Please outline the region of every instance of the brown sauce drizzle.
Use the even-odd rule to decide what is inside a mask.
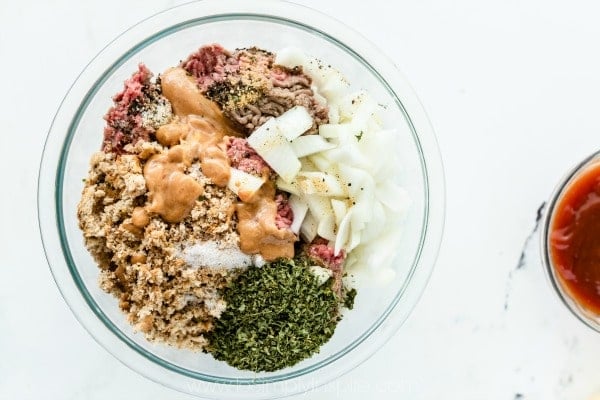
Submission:
[[[275,219],[277,212],[277,205],[274,199],[275,195],[275,188],[273,182],[269,181],[264,184],[256,195],[252,197],[251,202],[239,202],[236,209],[238,217],[238,231],[240,235],[240,247],[243,252],[251,254],[260,253],[265,260],[274,260],[278,258],[292,258],[294,255],[294,243],[297,239],[296,235],[288,229],[280,229],[276,226]]]
[[[195,204],[196,199],[203,193],[203,187],[198,181],[184,172],[186,167],[192,164],[184,146],[178,145],[171,148],[167,152],[153,156],[146,164],[144,168],[144,176],[152,200],[147,211],[159,214],[165,221],[173,223],[183,220],[189,213]]]
[[[203,187],[198,181],[185,173],[192,163],[199,159],[202,173],[213,181],[217,186],[226,187],[230,178],[230,166],[226,151],[227,136],[241,136],[233,124],[225,118],[217,105],[200,93],[193,78],[180,68],[171,68],[161,75],[162,94],[170,101],[176,117],[171,123],[161,126],[156,133],[157,141],[169,149],[165,152],[151,156],[144,168],[144,175],[149,192],[150,204],[144,208],[135,209],[132,222],[135,227],[142,228],[149,223],[148,212],[158,214],[167,222],[180,222],[189,214],[199,196],[203,193]],[[296,235],[288,229],[279,229],[275,222],[277,207],[275,200],[275,187],[273,182],[267,181],[255,195],[248,199],[248,195],[236,207],[241,250],[248,254],[260,254],[266,260],[272,260],[283,257],[290,258],[294,257],[294,243],[297,239]]]

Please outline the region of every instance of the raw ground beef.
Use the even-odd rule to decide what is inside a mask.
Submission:
[[[195,77],[200,88],[204,93],[214,83],[223,81],[227,73],[234,73],[240,68],[236,58],[232,57],[230,53],[218,44],[213,44],[202,47],[197,51],[189,56],[186,60],[179,65]]]
[[[104,130],[104,136],[102,150],[106,152],[121,154],[125,152],[124,147],[129,144],[135,145],[139,140],[148,141],[158,127],[168,122],[172,117],[172,111],[169,101],[161,95],[160,86],[150,80],[153,75],[144,64],[139,64],[138,69],[124,84],[124,89],[113,97],[114,104],[104,117],[107,123]]]
[[[287,229],[291,226],[294,217],[293,212],[289,203],[287,194],[281,192],[276,195],[275,200],[277,207],[277,213],[275,222],[277,227],[280,229]]]
[[[333,274],[333,282],[332,289],[341,296],[343,286],[342,282],[343,272],[343,264],[345,260],[346,254],[344,250],[341,250],[337,257],[334,253],[334,249],[328,246],[327,240],[318,236],[313,242],[306,246],[305,251],[308,257],[315,262],[320,265],[331,270]]]
[[[336,256],[333,248],[328,246],[327,240],[320,237],[317,237],[308,247],[307,254],[312,258],[322,262],[323,265],[333,270],[341,270],[343,263],[345,259],[345,253],[343,250]]]
[[[257,48],[240,49],[231,54],[217,45],[202,47],[181,63],[182,67],[196,78],[199,86],[207,96],[219,104],[226,115],[235,121],[249,133],[264,123],[267,119],[278,116],[294,106],[299,105],[306,107],[315,121],[309,133],[315,133],[318,125],[328,122],[328,108],[317,101],[311,88],[311,79],[303,73],[302,68],[291,69],[274,64],[274,54]]]
[[[259,176],[268,175],[273,171],[270,168],[261,156],[257,154],[255,150],[249,146],[246,139],[240,138],[232,137],[227,144],[227,155],[230,160],[232,167],[238,169],[247,173]]]

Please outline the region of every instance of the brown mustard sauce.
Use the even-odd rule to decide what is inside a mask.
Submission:
[[[172,223],[181,221],[187,216],[195,204],[196,199],[203,193],[203,186],[192,177],[184,173],[185,168],[192,164],[186,146],[176,145],[164,153],[153,156],[146,164],[144,168],[144,176],[152,201],[147,210],[159,214],[166,221]]]
[[[237,204],[238,225],[238,229],[240,236],[240,247],[243,252],[251,254],[260,253],[265,260],[272,260],[283,257],[291,259],[294,255],[294,243],[297,239],[296,235],[288,229],[280,229],[276,226],[275,219],[277,212],[277,205],[274,199],[275,195],[275,189],[274,185],[271,181],[267,181],[249,202],[242,202]]]
[[[213,181],[217,186],[226,187],[230,177],[230,166],[226,151],[226,142],[229,136],[242,136],[224,116],[218,106],[200,93],[193,78],[180,68],[171,68],[161,75],[162,93],[171,103],[176,118],[171,123],[161,126],[156,133],[157,141],[170,149],[166,152],[152,156],[144,166],[144,174],[151,202],[146,208],[135,209],[131,224],[142,229],[149,221],[148,212],[158,214],[167,222],[180,222],[189,214],[199,196],[203,193],[202,185],[184,172],[195,160],[199,160],[202,173]],[[298,238],[290,230],[277,228],[275,221],[277,206],[275,199],[275,185],[268,180],[254,196],[242,196],[242,201],[236,207],[241,250],[248,254],[260,254],[266,260],[273,260],[282,257],[290,258],[294,256],[294,243]]]
[[[150,217],[147,210],[143,207],[137,207],[133,210],[132,217],[132,224],[138,228],[142,228],[149,224],[150,220]]]

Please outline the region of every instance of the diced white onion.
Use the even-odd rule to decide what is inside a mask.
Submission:
[[[331,217],[333,218],[333,211],[331,205],[330,198],[316,195],[306,195],[305,198],[308,204],[309,209],[311,214],[319,221],[324,218]]]
[[[318,223],[317,219],[313,216],[310,210],[306,215],[301,226],[300,231],[300,235],[305,242],[310,243],[316,238],[317,234],[317,227]]]
[[[347,253],[346,267],[360,264],[363,270],[373,269],[372,277],[381,283],[389,282],[394,279],[395,272],[391,267],[401,231],[397,226],[410,203],[409,197],[398,181],[396,156],[399,152],[399,134],[394,130],[383,130],[377,101],[365,91],[347,94],[348,84],[340,72],[297,49],[288,49],[277,53],[276,63],[292,68],[298,66],[311,78],[318,101],[328,106],[329,124],[319,125],[319,135],[301,135],[313,126],[313,121],[306,108],[296,107],[271,122],[277,133],[276,138],[265,134],[257,140],[267,156],[256,150],[280,176],[276,183],[278,188],[291,193],[290,203],[295,216],[293,228],[305,241],[310,242],[318,235],[328,240],[336,255],[343,250]],[[278,163],[293,164],[293,170],[288,170]],[[271,163],[276,164],[287,175],[283,175]],[[279,156],[273,157],[273,149],[277,150]]]
[[[347,215],[348,211],[348,209],[346,201],[344,201],[336,199],[331,199],[331,203],[333,211],[335,217],[336,225],[340,225],[343,218]]]
[[[292,194],[296,195],[300,195],[300,191],[297,185],[297,182],[294,180],[287,182],[280,177],[277,177],[276,184],[276,185],[279,189]]]
[[[343,196],[347,195],[347,189],[337,177],[323,172],[299,172],[297,178],[298,186],[303,193],[308,195],[315,194],[332,197],[337,196]]]
[[[330,214],[318,220],[317,231],[318,235],[330,241],[335,241],[336,237],[336,230],[334,216]]]
[[[264,179],[237,169],[231,167],[230,172],[230,178],[228,182],[228,188],[234,192],[243,201],[249,201],[264,183]]]
[[[329,159],[323,155],[319,153],[320,154],[314,154],[305,158],[310,161],[312,165],[316,168],[314,171],[328,171],[333,169],[333,162]],[[312,171],[307,168],[303,168],[303,171]]]
[[[350,212],[346,214],[338,225],[338,229],[335,241],[334,250],[334,254],[338,255],[342,249],[346,248],[347,243],[349,240],[351,232],[351,217],[352,213]]]
[[[300,162],[296,157],[290,145],[287,143],[279,147],[270,152],[263,155],[259,153],[269,165],[284,181],[291,182],[300,170],[301,166]]]
[[[293,220],[291,225],[290,230],[296,234],[298,234],[303,221],[308,211],[308,204],[305,200],[300,197],[296,195],[290,195],[288,202],[293,214]]]
[[[301,168],[301,163],[295,155],[293,150],[290,144],[280,132],[277,123],[276,119],[273,118],[268,120],[248,137],[248,143],[269,165],[284,181],[291,182]]]
[[[384,228],[386,228],[386,214],[381,203],[376,201],[375,200],[372,204],[370,219],[370,221],[365,225],[365,229],[361,232],[361,243],[368,243],[374,240],[384,232]],[[388,226],[388,230],[389,228],[393,229],[398,227]]]
[[[333,275],[333,271],[331,269],[325,268],[322,267],[317,265],[309,266],[309,270],[318,280],[319,285],[321,285],[328,281]]]
[[[289,68],[293,68],[297,66],[303,66],[306,64],[307,58],[306,54],[301,50],[297,48],[293,47],[286,47],[277,52],[275,59],[275,64],[281,65]]]
[[[289,141],[296,139],[312,127],[313,123],[313,119],[306,108],[302,106],[295,106],[290,109],[275,119],[278,127],[283,136]]]
[[[410,198],[406,190],[393,181],[391,180],[386,180],[381,182],[377,183],[376,188],[375,195],[378,200],[392,211],[397,212],[401,212],[410,206]]]
[[[305,135],[297,138],[292,141],[292,147],[297,157],[305,157],[305,156],[317,153],[334,148],[336,145],[327,141],[327,140],[322,137],[318,135]]]

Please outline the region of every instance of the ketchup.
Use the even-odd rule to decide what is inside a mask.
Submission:
[[[600,162],[586,168],[582,171],[566,186],[555,208],[550,230],[550,251],[553,267],[561,285],[573,300],[592,313],[600,316]]]

